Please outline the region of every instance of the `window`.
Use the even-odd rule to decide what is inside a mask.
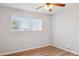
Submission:
[[[11,27],[12,31],[42,31],[42,20],[40,19],[33,18],[20,16],[12,16],[11,21]]]

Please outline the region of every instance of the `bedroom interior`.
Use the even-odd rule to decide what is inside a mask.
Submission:
[[[78,17],[79,11],[79,3],[0,3],[0,28],[1,26],[0,33],[0,55],[3,56],[79,56],[79,35],[78,37],[79,33],[79,15]]]

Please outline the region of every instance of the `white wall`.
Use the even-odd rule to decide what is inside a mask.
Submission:
[[[79,52],[79,3],[72,3],[70,4],[66,4],[66,8],[65,6],[64,10],[57,14],[52,16],[52,42],[53,44],[61,47],[70,49],[70,50]]]
[[[50,38],[51,34],[51,32],[50,29],[51,31],[50,27],[51,23],[50,25],[51,20],[50,22],[50,16],[48,15],[36,13],[28,11],[23,11],[18,9],[14,9],[5,7],[0,7],[0,51],[5,51],[3,52],[8,51],[14,51],[19,50],[32,48],[44,46],[49,45],[51,41],[50,42],[51,36]],[[35,32],[30,31],[32,32],[28,31],[30,32],[25,31],[21,32],[15,32],[11,31],[11,21],[10,23],[11,19],[10,17],[12,16],[28,16],[42,19],[43,23],[43,31],[41,32],[37,32],[33,31]]]
[[[57,14],[52,16],[52,23],[51,21],[51,17],[48,15],[36,13],[28,11],[23,11],[18,9],[14,9],[5,7],[0,7],[0,51],[4,52],[9,51],[13,51],[32,48],[48,45],[51,44],[51,41],[53,46],[54,44],[61,47],[65,48],[69,48],[71,50],[79,52],[79,47],[78,49],[79,45],[79,4],[75,3],[77,4],[66,4],[66,7],[63,9],[65,10],[63,10]],[[37,18],[41,18],[43,21],[43,31],[41,32],[25,32],[27,31],[21,32],[12,32],[11,29],[11,19],[10,17],[12,16],[28,16]],[[52,42],[51,40],[52,37]]]

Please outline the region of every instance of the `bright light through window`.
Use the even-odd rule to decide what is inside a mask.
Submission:
[[[42,31],[42,19],[31,18],[29,17],[17,16],[12,16],[11,23],[11,27],[12,31]]]

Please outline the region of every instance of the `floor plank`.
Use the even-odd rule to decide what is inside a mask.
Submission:
[[[7,56],[78,56],[78,55],[65,51],[55,47],[51,46],[47,46],[45,47],[39,48],[25,51],[20,52],[6,55]]]

